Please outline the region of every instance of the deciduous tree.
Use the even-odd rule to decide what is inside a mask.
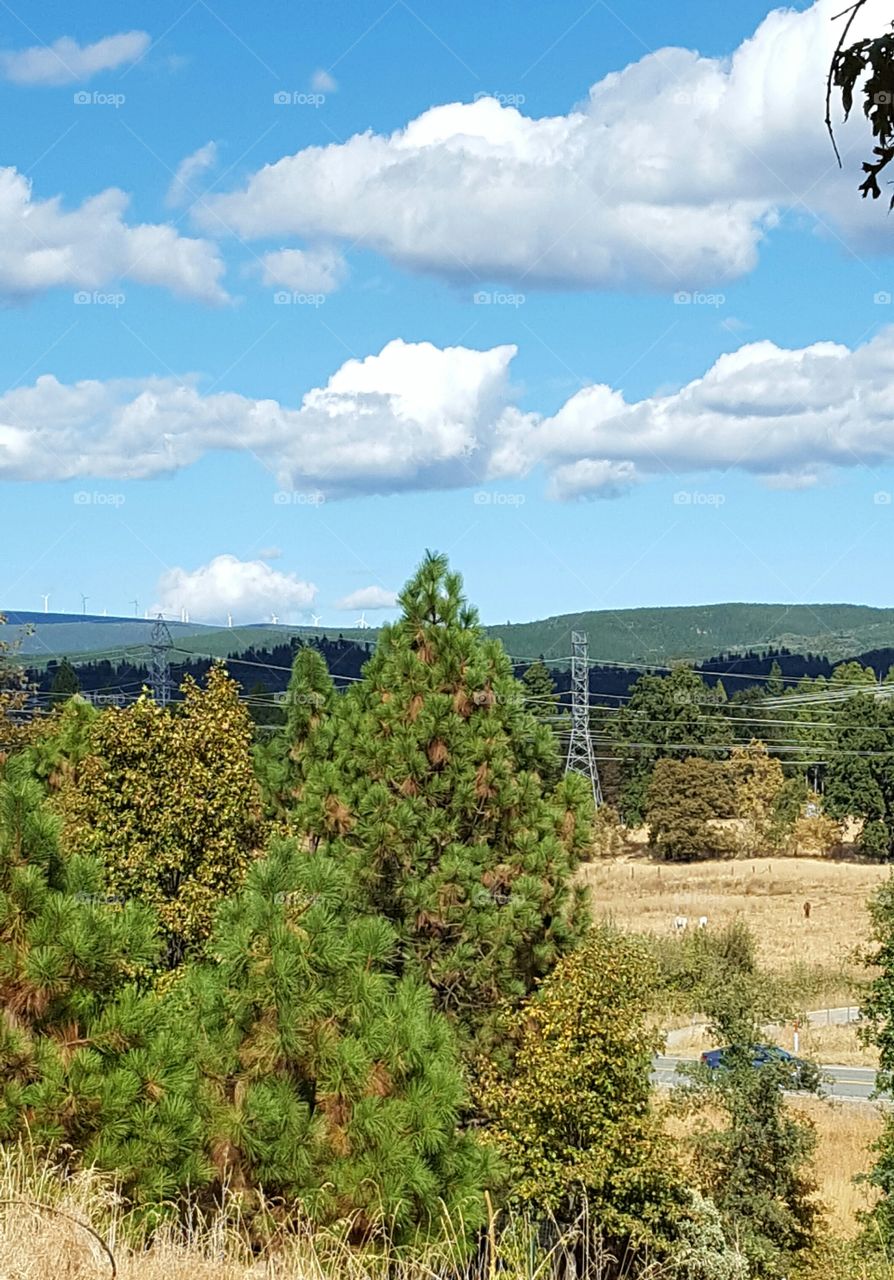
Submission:
[[[719,1209],[727,1238],[736,1240],[755,1276],[782,1279],[790,1274],[792,1262],[812,1245],[821,1212],[809,1166],[816,1141],[813,1125],[788,1107],[784,1091],[792,1087],[792,1066],[783,1060],[754,1067],[754,1047],[764,1041],[763,1023],[778,1013],[771,990],[757,972],[736,966],[727,968],[723,979],[705,988],[705,1009],[712,1033],[724,1048],[724,1064],[719,1068],[696,1067],[679,1098],[684,1106],[703,1118],[690,1143],[699,1185]],[[819,1088],[819,1073],[809,1064],[803,1065],[798,1086],[815,1090]],[[719,1125],[712,1117],[720,1113]]]
[[[729,814],[732,801],[731,778],[725,763],[692,756],[683,760],[664,758],[656,761],[647,795],[646,819],[649,826],[650,843],[660,857],[670,861],[689,861],[726,855],[732,851],[733,843],[729,835],[716,825],[716,819]]]
[[[770,756],[763,742],[752,740],[748,745],[734,748],[727,765],[733,783],[733,813],[740,823],[739,845],[747,854],[752,855],[767,851],[778,830],[777,818],[780,800],[785,782],[782,766],[778,758]]]
[[[486,1135],[508,1165],[510,1200],[562,1225],[573,1223],[586,1206],[592,1230],[616,1256],[641,1257],[644,1251],[665,1252],[676,1234],[687,1203],[683,1177],[672,1156],[670,1144],[653,1109],[650,1078],[652,1059],[660,1040],[647,1021],[656,975],[642,944],[609,928],[594,929],[578,950],[562,960],[540,989],[517,1011],[506,1018],[503,1032],[513,1051],[511,1065],[503,1069],[491,1059],[482,1064],[479,1097]]]
[[[657,761],[666,758],[681,760],[693,756],[722,761],[732,743],[731,722],[721,709],[725,704],[690,667],[680,666],[667,676],[643,675],[634,686],[629,701],[618,713],[613,728],[617,753],[625,759],[620,811],[628,823],[644,821],[652,771]]]
[[[82,762],[77,780],[60,793],[70,848],[101,859],[110,893],[146,903],[157,911],[167,942],[167,966],[176,968],[187,955],[199,952],[207,938],[218,901],[235,890],[265,840],[259,792],[252,766],[250,720],[238,697],[238,688],[221,667],[214,667],[203,690],[190,679],[183,684],[183,702],[173,710],[161,708],[146,696],[124,709],[111,708],[99,715],[91,729],[91,755]]]

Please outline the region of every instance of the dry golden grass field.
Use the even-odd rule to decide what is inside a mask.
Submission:
[[[670,935],[676,916],[687,916],[694,926],[700,916],[707,916],[711,926],[725,924],[740,916],[754,931],[760,963],[775,973],[790,973],[797,965],[822,967],[857,982],[867,975],[856,954],[868,939],[867,897],[891,874],[888,867],[818,859],[782,857],[687,864],[657,863],[640,855],[586,864],[580,875],[590,889],[594,911],[626,929]],[[810,902],[810,918],[805,920],[804,903]]]

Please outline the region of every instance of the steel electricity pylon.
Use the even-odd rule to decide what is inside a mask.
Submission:
[[[150,643],[150,682],[156,704],[161,707],[166,707],[170,699],[171,686],[169,668],[169,654],[174,646],[169,630],[161,614],[159,614],[153,626]]]
[[[572,632],[571,686],[572,702],[572,725],[565,771],[578,773],[588,780],[592,792],[594,805],[597,809],[602,803],[602,793],[590,729],[588,639],[586,633]]]

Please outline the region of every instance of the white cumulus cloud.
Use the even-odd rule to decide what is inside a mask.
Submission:
[[[300,580],[294,574],[275,571],[261,560],[243,561],[230,554],[222,554],[196,569],[172,568],[162,575],[157,585],[157,599],[149,612],[175,618],[185,609],[193,620],[220,623],[226,622],[229,615],[236,622],[250,623],[265,620],[273,613],[282,614],[294,613],[311,606],[318,590],[314,584]]]
[[[225,267],[216,246],[205,240],[184,237],[168,224],[129,224],[125,219],[129,197],[113,187],[87,199],[71,211],[64,210],[60,198],[34,199],[30,181],[12,167],[0,168],[0,301],[21,302],[52,288],[67,287],[74,291],[93,290],[123,280],[164,287],[180,295],[218,304],[227,298],[220,281]]]
[[[389,609],[395,607],[397,600],[397,593],[375,585],[371,585],[354,591],[337,602],[336,609],[347,611],[372,611]]]
[[[166,378],[124,379],[63,384],[50,375],[0,396],[0,478],[59,479],[90,475],[123,478],[141,478],[177,470],[212,450],[245,448],[268,464],[285,490],[318,490],[329,496],[462,486],[479,481],[485,471],[507,399],[506,376],[515,348],[508,345],[485,351],[393,340],[379,354],[346,361],[322,387],[308,391],[297,408],[226,392],[202,395],[195,381]]]
[[[178,207],[189,203],[198,196],[195,188],[204,173],[215,166],[217,162],[217,144],[212,140],[185,157],[179,164],[166,195],[166,202],[169,207]]]
[[[491,278],[532,287],[680,289],[706,286],[741,276],[755,266],[761,241],[786,210],[808,211],[849,239],[889,250],[890,230],[877,208],[860,201],[855,190],[867,142],[865,122],[856,118],[839,132],[847,171],[838,171],[823,124],[826,71],[841,25],[832,22],[841,0],[821,0],[805,11],[776,10],[727,58],[710,58],[682,48],[663,48],[593,84],[586,101],[560,116],[534,118],[493,98],[435,106],[391,134],[361,133],[342,143],[308,147],[255,171],[243,189],[215,197],[197,216],[215,234],[222,220],[244,237],[285,236],[338,239],[372,249],[407,268],[467,282]]]
[[[151,43],[149,35],[141,30],[107,36],[89,45],[82,45],[70,37],[62,37],[50,44],[33,46],[22,50],[0,52],[0,75],[13,83],[24,86],[56,86],[74,83],[83,83],[101,71],[111,71],[137,60],[143,55]]]
[[[873,466],[894,461],[894,329],[889,329],[855,351],[839,343],[821,342],[799,349],[786,349],[767,341],[748,344],[720,357],[706,373],[675,392],[630,403],[606,385],[591,385],[574,394],[552,418],[520,420],[505,438],[502,466],[522,471],[539,464],[553,471],[557,496],[597,496],[609,486],[648,475],[675,475],[716,470],[735,470],[754,474],[777,486],[805,488],[834,467]]]
[[[516,348],[506,345],[483,351],[393,340],[376,355],[346,361],[323,386],[307,391],[297,408],[224,391],[203,395],[196,380],[153,378],[63,383],[49,375],[0,395],[0,479],[59,480],[77,477],[141,478],[181,469],[214,450],[248,450],[277,476],[276,502],[477,486],[482,481],[545,473],[548,494],[555,498],[616,497],[649,478],[732,470],[748,473],[778,487],[807,487],[836,469],[894,463],[894,327],[855,349],[828,341],[790,350],[768,341],[752,342],[719,357],[702,376],[671,392],[628,401],[620,391],[602,383],[583,387],[550,416],[525,412],[511,402],[509,371]]]

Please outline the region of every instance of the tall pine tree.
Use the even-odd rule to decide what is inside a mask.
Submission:
[[[572,874],[588,845],[592,812],[582,780],[571,776],[552,788],[546,780],[556,759],[550,733],[526,711],[508,659],[498,643],[485,638],[445,557],[429,554],[400,597],[403,614],[396,624],[384,627],[362,681],[339,700],[315,741],[298,816],[299,826],[337,861],[349,867],[359,908],[388,918],[397,932],[404,965],[419,971],[434,988],[437,1002],[466,1032],[485,1043],[499,1002],[523,997],[579,939],[586,914],[582,896],[572,885]]]

